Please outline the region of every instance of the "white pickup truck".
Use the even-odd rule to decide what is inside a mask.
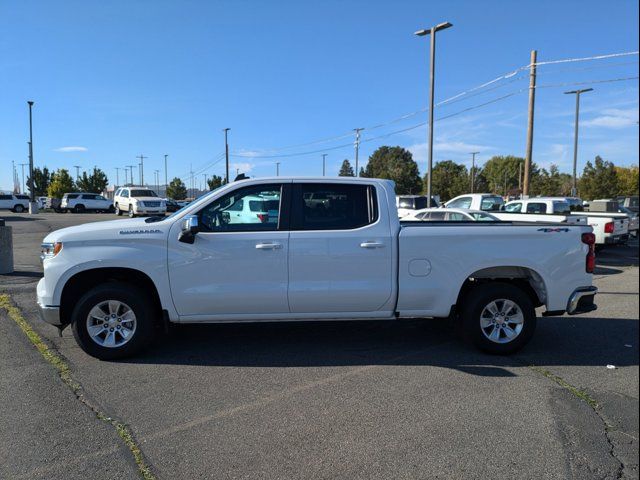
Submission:
[[[91,223],[59,230],[47,235],[42,246],[44,277],[37,285],[37,301],[42,318],[61,329],[70,324],[77,342],[86,353],[105,360],[132,355],[150,343],[156,323],[267,322],[277,321],[436,318],[459,322],[466,337],[479,348],[499,355],[516,351],[530,340],[536,325],[535,307],[545,307],[548,316],[594,311],[596,288],[591,285],[595,259],[591,227],[585,226],[499,222],[430,222],[401,224],[397,216],[393,183],[389,180],[342,178],[275,178],[236,181],[207,194],[170,216]],[[239,202],[258,197],[276,204],[259,222],[231,222],[229,214]],[[320,208],[305,201],[321,191],[330,199]]]
[[[564,198],[552,197],[536,197],[527,199],[511,201],[504,205],[504,211],[495,215],[503,220],[545,221],[574,224],[587,224],[592,227],[596,238],[596,247],[601,248],[607,245],[627,243],[629,236],[629,218],[623,214],[593,214],[589,212],[575,212],[571,213],[568,201]]]

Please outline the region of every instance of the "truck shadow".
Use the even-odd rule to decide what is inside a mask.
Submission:
[[[596,254],[597,267],[622,267],[639,266],[639,259],[638,242],[634,240],[627,245],[609,247]]]
[[[125,362],[149,364],[254,367],[315,367],[385,365],[412,366],[427,365],[451,368],[475,375],[507,377],[515,375],[507,367],[530,365],[543,366],[574,365],[606,367],[609,363],[619,366],[638,365],[638,321],[626,319],[608,319],[593,317],[563,317],[559,318],[539,318],[537,331],[531,343],[519,353],[511,356],[495,356],[484,354],[460,340],[449,323],[443,320],[329,322],[199,325],[173,326],[169,335],[161,336],[147,352]]]

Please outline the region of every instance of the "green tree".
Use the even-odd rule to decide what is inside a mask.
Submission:
[[[615,197],[619,192],[618,176],[614,164],[611,162],[603,160],[600,156],[596,156],[593,164],[588,160],[579,183],[579,190],[580,196],[586,200],[590,200]]]
[[[211,178],[207,179],[207,183],[209,188],[209,190],[214,190],[219,187],[222,186],[223,182],[223,178],[219,176],[215,175],[214,174]]]
[[[185,185],[180,178],[176,177],[171,180],[167,188],[167,197],[176,200],[182,200],[186,198],[187,194],[187,190]]]
[[[509,155],[510,156],[495,156],[488,160],[483,167],[483,175],[486,180],[488,189],[495,193],[501,194],[505,195],[508,191],[518,187],[519,179],[520,165],[522,165],[522,171],[524,171],[524,159],[522,158]],[[537,172],[532,167],[532,183]],[[475,191],[480,191],[477,187]]]
[[[86,171],[84,171],[81,177],[77,180],[76,184],[78,189],[85,192],[96,193],[98,194],[103,192],[106,188],[108,184],[108,179],[105,173],[100,168],[95,168],[88,176]]]
[[[432,190],[434,194],[440,196],[441,201],[446,201],[459,195],[466,193],[470,191],[470,178],[466,166],[456,163],[451,160],[437,162],[434,166],[432,173]],[[425,175],[425,186],[427,180]]]
[[[639,194],[639,168],[635,165],[630,167],[615,167],[619,188],[619,195],[623,195],[627,196]]]
[[[41,169],[37,167],[33,169],[33,180],[34,196],[46,196],[49,185],[51,181],[51,174],[46,166]],[[28,177],[27,184],[31,186],[31,177]]]
[[[382,178],[394,180],[397,194],[416,194],[420,192],[422,188],[422,183],[420,178],[417,163],[413,160],[411,152],[399,146],[393,147],[381,146],[371,155],[364,171],[366,177],[373,178]]]
[[[75,184],[67,169],[59,169],[51,175],[51,181],[48,187],[47,194],[50,197],[61,199],[64,194],[75,190]]]
[[[345,159],[342,163],[338,176],[343,176],[354,177],[355,175],[354,170],[348,159]]]

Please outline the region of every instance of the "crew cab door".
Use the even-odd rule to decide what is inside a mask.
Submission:
[[[263,183],[238,188],[212,201],[197,212],[200,230],[195,236],[193,245],[178,240],[182,222],[175,222],[169,234],[168,247],[168,268],[173,301],[179,315],[186,320],[231,319],[246,316],[250,319],[259,319],[261,314],[288,314],[287,287],[288,280],[287,263],[289,245],[286,212],[282,205],[288,202],[290,183]],[[254,219],[246,216],[231,221],[230,214],[236,205],[263,201],[269,199],[271,211],[265,216],[257,204],[252,206],[259,211]]]
[[[317,183],[295,182],[293,186],[289,246],[289,304],[292,313],[325,314],[332,312],[377,312],[385,307],[392,293],[393,244],[388,219],[388,204],[380,206],[375,186],[364,183]],[[325,198],[323,202],[313,201],[319,197]]]

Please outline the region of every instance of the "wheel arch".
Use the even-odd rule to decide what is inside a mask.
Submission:
[[[68,279],[62,290],[60,300],[60,317],[63,324],[66,325],[70,323],[71,315],[76,301],[85,293],[98,285],[110,282],[128,283],[137,287],[147,294],[154,305],[160,314],[162,308],[160,298],[157,288],[152,279],[142,271],[130,268],[118,267],[104,267],[85,270],[77,273]]]
[[[529,297],[535,307],[541,306],[547,304],[548,294],[547,288],[542,276],[532,268],[520,266],[499,266],[480,269],[469,275],[464,282],[459,292],[456,305],[458,305],[468,292],[478,285],[490,282],[498,282],[507,283],[516,286],[525,292]]]

